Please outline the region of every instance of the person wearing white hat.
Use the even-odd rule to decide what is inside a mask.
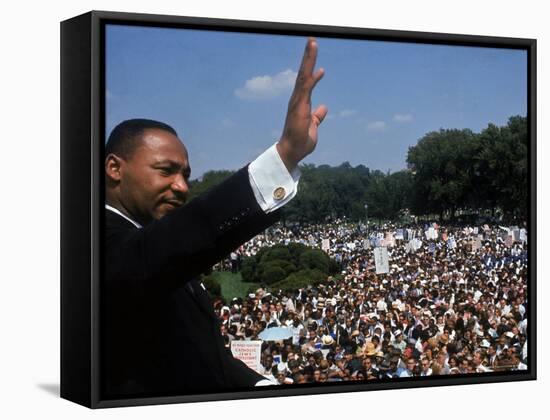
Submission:
[[[401,353],[402,353],[407,346],[407,342],[403,340],[403,334],[401,330],[398,329],[393,332],[395,339],[392,343],[392,344],[395,348],[399,349]]]

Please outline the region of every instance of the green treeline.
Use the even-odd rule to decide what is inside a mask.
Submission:
[[[413,216],[437,215],[443,218],[454,218],[458,211],[465,213],[498,212],[509,218],[516,217],[526,219],[528,203],[528,144],[527,121],[525,117],[514,116],[502,127],[491,124],[479,133],[475,133],[468,129],[444,129],[428,133],[409,149],[407,156],[407,169],[392,173],[384,173],[378,170],[371,170],[363,165],[353,167],[346,162],[336,167],[325,165],[301,165],[302,175],[299,186],[299,193],[285,208],[285,220],[292,221],[322,222],[330,218],[340,218],[344,216],[353,220],[365,220],[366,215],[365,204],[368,204],[368,217],[387,220],[396,220],[407,208]],[[212,171],[205,174],[201,181],[193,181],[191,187],[192,197],[212,187],[230,175],[231,171]]]

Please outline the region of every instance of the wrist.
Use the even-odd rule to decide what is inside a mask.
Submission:
[[[284,140],[280,140],[276,145],[276,148],[279,155],[285,166],[290,174],[296,168],[300,160],[299,158],[294,157],[285,143]]]

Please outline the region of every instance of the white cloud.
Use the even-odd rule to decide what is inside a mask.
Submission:
[[[294,85],[297,75],[297,73],[290,69],[288,69],[272,76],[266,75],[253,77],[245,82],[244,86],[239,88],[234,91],[235,95],[241,99],[248,100],[260,100],[273,98],[290,92]]]
[[[345,118],[345,117],[349,117],[353,116],[357,114],[357,111],[353,109],[346,109],[339,112],[339,116]]]
[[[386,126],[386,123],[383,121],[373,121],[375,122],[370,122],[367,126],[368,130],[373,131],[381,131],[385,130]]]
[[[116,94],[115,96],[110,90],[106,89],[105,94],[105,96],[107,100],[111,100],[116,98]]]
[[[413,118],[412,114],[396,114],[393,116],[393,120],[397,122],[402,123],[410,122],[414,119]]]
[[[221,122],[222,126],[226,128],[234,127],[235,126],[235,122],[229,118],[223,118]]]

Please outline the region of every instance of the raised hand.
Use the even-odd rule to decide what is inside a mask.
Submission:
[[[317,43],[315,38],[309,38],[307,42],[300,68],[296,80],[294,89],[289,102],[285,124],[281,138],[277,145],[277,149],[288,170],[292,171],[300,161],[314,150],[318,139],[318,127],[329,111],[325,105],[321,105],[311,112],[311,98],[312,92],[317,83],[323,76],[325,71],[321,68],[314,73],[317,54]]]

